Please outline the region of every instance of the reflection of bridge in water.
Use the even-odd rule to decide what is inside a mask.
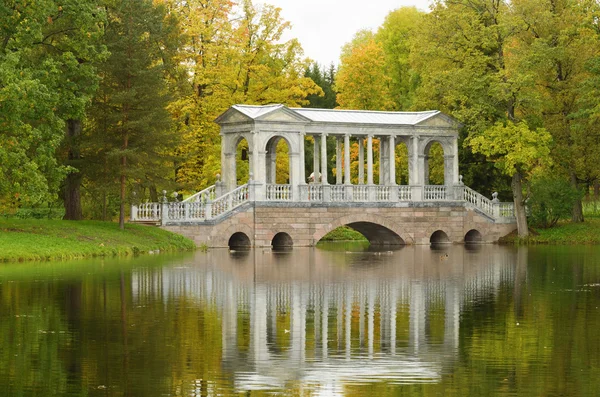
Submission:
[[[156,272],[141,269],[132,279],[134,298],[141,301],[158,293],[166,300],[184,297],[217,305],[222,319],[222,365],[233,374],[237,390],[280,389],[299,383],[319,393],[342,394],[344,383],[387,381],[394,383],[436,382],[457,357],[461,314],[465,306],[497,293],[502,283],[510,284],[521,274],[517,252],[507,248],[482,246],[476,252],[460,247],[447,247],[444,252],[414,246],[394,252],[336,253],[312,249],[296,250],[291,254],[267,255],[258,250],[233,256],[223,249],[198,256],[197,264],[178,268],[164,268]]]

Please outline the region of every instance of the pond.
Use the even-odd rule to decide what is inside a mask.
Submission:
[[[600,247],[531,247],[473,246],[407,247],[393,251],[374,251],[356,244],[331,244],[316,248],[298,248],[280,253],[260,249],[244,252],[221,250],[174,255],[147,256],[130,259],[0,265],[0,396],[162,396],[271,395],[342,396],[449,395],[596,396],[600,388]]]

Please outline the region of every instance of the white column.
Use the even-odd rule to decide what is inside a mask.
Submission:
[[[372,143],[373,137],[372,135],[368,135],[367,142],[367,184],[372,186],[373,182],[373,147]]]
[[[344,137],[344,183],[348,185],[352,184],[351,183],[350,156],[350,136],[351,135],[347,134]]]
[[[327,142],[327,135],[322,133],[321,138],[321,182],[324,184],[328,184],[327,177],[327,145],[326,140]]]
[[[453,170],[454,156],[452,155],[444,155],[444,185],[445,185],[449,186],[453,184]]]
[[[300,157],[299,159],[300,163],[300,167],[299,172],[300,170],[299,179],[298,177],[300,184],[305,184],[306,182],[305,161],[305,133],[301,133],[299,136],[299,145]]]
[[[342,157],[341,142],[341,138],[339,137],[335,137],[336,147],[336,184],[338,185],[342,184]]]
[[[358,184],[361,185],[365,183],[364,178],[364,141],[363,137],[359,137],[358,142],[358,163],[359,161],[358,170]]]
[[[385,184],[386,167],[385,166],[385,137],[381,136],[380,135],[379,142],[379,179],[378,184],[381,185]]]
[[[320,182],[319,172],[320,166],[320,153],[319,138],[317,135],[313,135],[314,142],[313,155],[313,175],[314,177],[313,182]]]
[[[455,185],[459,183],[459,163],[458,146],[458,142],[457,137],[454,137],[453,140],[452,145],[454,157],[452,167],[453,171],[452,180],[452,184],[456,184]]]
[[[227,191],[231,191],[237,187],[237,179],[236,172],[237,174],[236,165],[235,152],[233,153],[225,153],[224,155],[226,167],[224,167],[222,171],[224,172],[223,177]]]
[[[389,169],[389,176],[388,180],[390,185],[396,185],[396,174],[395,147],[395,138],[394,136],[390,136],[388,145],[389,151],[389,157],[388,161]]]
[[[420,170],[418,165],[419,161],[418,147],[419,139],[416,135],[410,139],[410,144],[406,146],[408,146],[409,158],[409,185],[420,185]]]

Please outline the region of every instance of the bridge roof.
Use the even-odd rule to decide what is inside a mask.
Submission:
[[[313,121],[318,122],[349,123],[372,124],[401,125],[415,125],[442,112],[437,111],[409,112],[396,112],[378,111],[356,110],[324,109],[303,108],[292,108],[293,111]]]
[[[239,104],[233,106],[215,120],[218,123],[240,122],[240,114],[245,116],[246,120],[269,121],[284,121],[278,115],[285,116],[285,121],[290,121],[309,123],[330,123],[382,125],[415,126],[438,116],[451,120],[451,118],[436,110],[417,112],[402,112],[382,111],[327,109],[301,108],[289,108],[282,104],[262,105],[247,105]]]

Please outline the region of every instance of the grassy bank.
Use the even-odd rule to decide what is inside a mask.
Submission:
[[[351,228],[346,226],[342,226],[333,230],[324,236],[320,241],[367,241],[367,239],[360,233]]]
[[[0,261],[50,260],[55,259],[74,259],[98,256],[118,256],[133,255],[157,250],[164,251],[186,250],[195,249],[194,243],[190,240],[183,237],[160,229],[156,227],[127,224],[124,231],[120,230],[118,224],[109,222],[89,221],[81,221],[0,219]]]
[[[546,229],[532,229],[532,233],[528,238],[522,239],[518,238],[516,234],[512,234],[502,239],[501,243],[524,244],[549,244],[564,245],[589,244],[600,245],[600,217],[590,217],[589,215],[583,223],[579,223],[563,222],[552,228]]]

